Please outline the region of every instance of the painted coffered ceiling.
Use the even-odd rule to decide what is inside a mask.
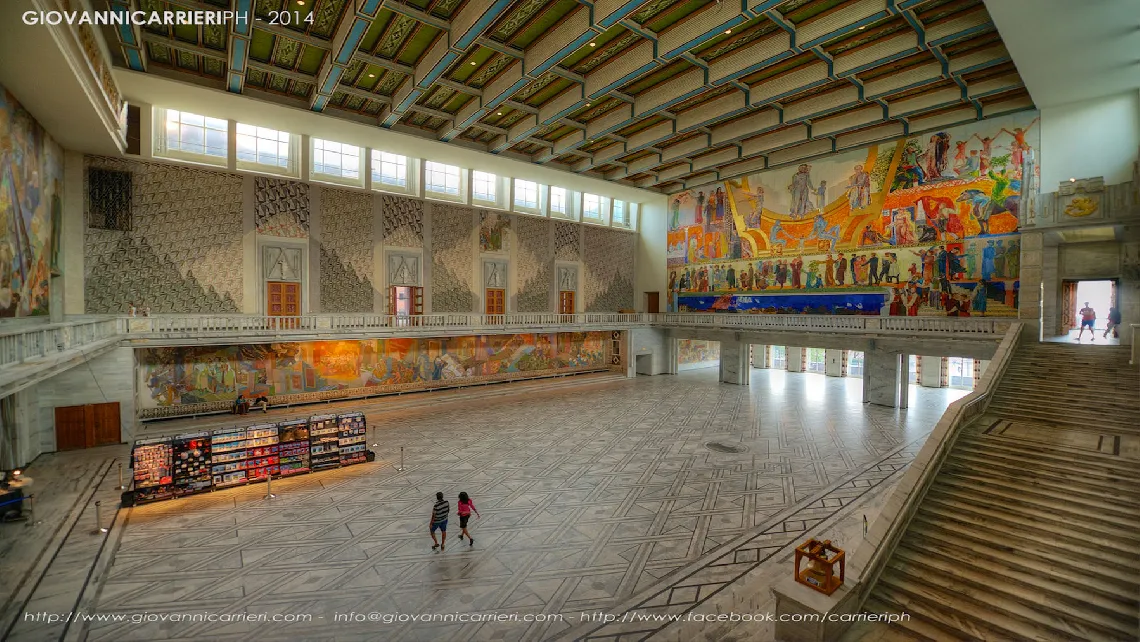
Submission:
[[[244,25],[151,27],[105,31],[118,65],[245,94],[638,187],[669,191],[903,135],[1031,108],[1033,104],[982,0],[225,0],[104,0],[108,6],[155,11],[249,9],[260,19]],[[293,25],[269,24],[270,17],[283,10],[291,13]]]

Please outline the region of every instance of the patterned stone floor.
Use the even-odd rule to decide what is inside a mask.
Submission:
[[[374,463],[274,483],[275,500],[264,500],[264,485],[137,507],[119,517],[106,565],[82,600],[85,612],[138,619],[143,622],[88,622],[76,633],[89,640],[226,639],[363,640],[536,640],[583,637],[616,639],[618,634],[583,617],[638,605],[697,603],[709,582],[722,586],[761,558],[766,550],[802,534],[824,512],[849,503],[908,461],[948,404],[963,391],[916,389],[908,411],[861,404],[861,381],[754,370],[751,388],[717,383],[715,369],[635,379],[607,385],[392,412],[369,417],[379,459]],[[473,521],[474,547],[459,542],[455,517],[445,553],[432,553],[426,527],[432,496],[440,489],[452,500],[461,489],[471,494],[484,517]],[[214,621],[174,622],[170,617],[231,618],[236,613],[313,617],[309,622]],[[383,621],[399,614],[404,617],[517,617],[519,621]],[[709,451],[710,440],[747,448],[738,454]],[[395,470],[403,445],[407,471]],[[521,621],[536,614],[552,618],[543,622]]]

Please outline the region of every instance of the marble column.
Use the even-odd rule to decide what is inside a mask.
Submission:
[[[924,387],[938,388],[942,386],[941,378],[942,364],[943,357],[935,356],[919,356],[918,358],[921,365],[921,370],[918,384]]]
[[[721,340],[720,348],[719,380],[724,383],[729,383],[739,385],[750,385],[750,370],[748,362],[748,344],[733,340]]]
[[[844,376],[843,369],[843,351],[838,349],[825,349],[824,370],[825,376],[840,377]]]
[[[871,347],[865,351],[864,360],[863,391],[863,402],[892,407],[899,407],[899,399],[900,385],[905,385],[907,379],[903,365],[903,355]]]
[[[761,344],[752,344],[752,360],[751,364],[753,368],[765,369],[770,367],[769,357],[770,355],[769,346]]]
[[[786,368],[788,372],[804,372],[804,354],[805,348],[788,346],[786,349]]]

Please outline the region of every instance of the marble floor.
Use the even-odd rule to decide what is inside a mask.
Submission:
[[[965,391],[914,387],[910,409],[901,410],[861,404],[861,380],[754,370],[750,387],[719,384],[714,369],[539,392],[368,413],[377,462],[273,483],[277,499],[267,500],[264,484],[121,510],[75,604],[96,619],[67,626],[66,639],[111,640],[287,638],[301,640],[457,640],[626,639],[628,631],[596,618],[633,609],[671,613],[712,607],[711,599],[773,558],[898,478],[948,404]],[[475,546],[459,541],[454,515],[446,552],[433,552],[425,524],[437,489],[451,498],[466,490],[483,514],[471,523]],[[672,634],[656,625],[637,629],[633,639]],[[11,629],[11,639],[42,639],[24,625]],[[412,617],[451,617],[451,621],[410,621]],[[250,621],[246,614],[264,614],[265,621]],[[403,446],[405,471],[396,470]]]

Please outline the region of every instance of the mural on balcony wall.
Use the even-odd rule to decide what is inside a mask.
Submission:
[[[49,314],[49,283],[52,270],[53,231],[58,225],[58,210],[62,191],[63,158],[61,149],[38,123],[7,90],[0,86],[0,223],[3,227],[3,238],[0,242],[0,317],[19,317]]]
[[[719,366],[720,352],[720,343],[716,341],[681,339],[678,343],[678,357],[677,361],[679,370],[685,370]]]
[[[434,387],[449,380],[482,381],[605,368],[605,332],[589,332],[359,340],[220,346],[154,348],[139,350],[139,377],[140,407],[144,409],[214,402],[231,402],[240,393],[252,398],[264,394],[272,400],[276,396],[335,391],[373,395],[385,387],[400,390]]]
[[[1023,180],[1038,175],[1035,153],[1040,141],[1037,112],[1026,112],[894,141],[678,193],[669,196],[668,267],[668,306],[674,311],[950,316],[1016,316],[1020,267],[1018,218]]]

